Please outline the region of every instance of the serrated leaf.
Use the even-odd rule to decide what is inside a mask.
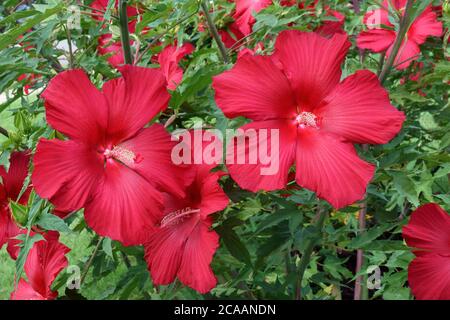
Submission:
[[[220,235],[226,247],[232,256],[238,260],[248,265],[252,265],[252,264],[249,252],[247,248],[240,239],[239,237],[233,229],[222,226],[216,229]]]
[[[25,33],[33,27],[51,16],[59,12],[64,8],[63,3],[62,3],[53,8],[47,9],[44,13],[38,14],[31,18],[27,20],[22,24],[4,33],[0,37],[0,50],[4,49],[10,45],[16,42],[19,37],[20,36]]]
[[[72,231],[71,230],[64,220],[55,215],[48,213],[44,213],[39,219],[36,224],[47,230],[54,230],[56,231],[69,233]]]

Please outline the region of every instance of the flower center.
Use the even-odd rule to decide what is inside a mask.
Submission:
[[[194,213],[196,213],[200,211],[200,209],[193,209],[189,207],[186,207],[186,208],[174,211],[165,216],[161,221],[160,226],[163,227],[179,224],[180,223],[184,220],[190,215]]]
[[[318,119],[316,115],[310,112],[305,112],[305,111],[300,113],[296,116],[295,120],[297,124],[300,128],[312,127],[313,128],[318,128]]]
[[[119,161],[129,167],[132,167],[135,163],[139,162],[138,156],[132,151],[119,146],[115,146],[112,150],[108,149],[106,149],[103,153],[106,159],[115,159]]]

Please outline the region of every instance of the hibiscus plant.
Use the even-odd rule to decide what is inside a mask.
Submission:
[[[0,299],[34,300],[77,299],[450,299],[450,102],[450,3],[446,0],[141,0],[4,0],[0,4]]]

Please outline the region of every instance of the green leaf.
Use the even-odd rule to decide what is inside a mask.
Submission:
[[[389,173],[393,178],[393,182],[396,189],[399,193],[401,195],[405,197],[415,206],[419,206],[418,192],[415,185],[413,180],[403,173],[401,172],[389,172]]]
[[[395,227],[395,225],[389,224],[388,225],[387,223],[382,225],[374,227],[359,235],[352,240],[347,246],[350,249],[359,249],[364,248],[370,244],[384,233]]]
[[[111,258],[113,259],[114,258],[112,250],[112,240],[109,238],[105,237],[103,240],[102,244],[102,248],[105,253]]]
[[[53,15],[59,12],[64,8],[63,3],[62,3],[53,8],[47,9],[44,13],[38,14],[28,20],[22,24],[4,33],[0,37],[0,50],[4,49],[10,45],[16,42],[20,36],[36,25]]]
[[[65,232],[69,233],[72,231],[69,227],[65,222],[65,221],[57,216],[50,213],[44,213],[37,222],[38,225],[47,230],[53,230],[61,232]]]
[[[429,112],[423,112],[420,114],[419,121],[419,122],[422,128],[423,128],[426,130],[430,131],[438,129],[439,127],[435,120],[434,121],[434,116]]]
[[[44,238],[41,234],[37,233],[33,237],[29,237],[29,234],[25,235],[21,235],[17,237],[17,239],[22,240],[23,244],[19,253],[18,257],[16,261],[16,273],[17,279],[20,279],[22,275],[24,266],[25,263],[29,252],[33,246],[35,242],[36,242],[40,241],[45,239]]]
[[[10,15],[6,17],[2,20],[0,20],[0,26],[4,26],[10,23],[16,23],[17,20],[29,17],[35,15],[40,12],[34,10],[27,10],[23,11],[19,11],[15,12]]]
[[[28,211],[27,207],[16,202],[12,201],[11,200],[10,205],[11,211],[15,221],[21,226],[26,226],[26,224],[28,220]]]
[[[224,227],[226,226],[222,226],[216,229],[220,235],[225,245],[230,253],[234,257],[238,260],[248,265],[252,265],[252,264],[249,252],[245,245],[242,242],[234,230],[230,228]]]

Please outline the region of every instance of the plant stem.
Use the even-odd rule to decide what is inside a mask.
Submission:
[[[397,57],[397,55],[403,43],[403,41],[410,26],[410,14],[413,6],[414,0],[408,0],[405,9],[404,13],[400,20],[400,24],[399,28],[393,47],[392,51],[382,70],[379,77],[381,84],[383,84],[387,77]]]
[[[130,38],[128,25],[127,6],[127,0],[120,0],[119,3],[119,16],[121,36],[121,39],[123,51],[125,64],[132,64],[132,57],[130,43]]]
[[[301,300],[301,295],[302,283],[306,269],[309,264],[314,248],[318,241],[317,237],[307,241],[305,250],[301,258],[300,263],[298,268],[296,288],[296,300]],[[326,209],[325,211],[319,203],[317,208],[317,212],[315,226],[319,233],[322,231],[323,225],[327,214]]]
[[[80,280],[80,284],[84,283],[84,281],[96,255],[104,238],[105,237],[100,237],[95,248],[94,249],[88,261],[85,265],[83,273]]]
[[[384,63],[385,61],[386,53],[382,53],[381,52],[378,66],[377,76],[380,77],[380,75],[383,69]]]
[[[360,0],[352,0],[353,4],[353,7],[356,14],[359,14],[360,12]]]
[[[5,137],[9,138],[9,134],[7,130],[2,127],[0,127],[0,134],[4,135]]]
[[[360,209],[358,217],[359,233],[360,234],[364,233],[366,229],[366,221],[367,205],[367,201],[368,200],[364,199],[360,206]],[[358,275],[355,281],[354,296],[354,300],[361,300],[363,297],[362,293],[363,289],[362,283],[363,281],[363,275]],[[364,263],[364,251],[361,249],[357,249],[357,260],[355,270],[355,274],[361,273],[360,272]],[[365,143],[362,147],[364,152],[367,152],[369,146]]]
[[[74,68],[74,58],[72,45],[71,34],[70,30],[67,25],[64,25],[64,27],[66,30],[68,44],[69,52],[69,68],[72,69]]]
[[[366,224],[366,220],[367,204],[365,200],[361,205],[361,209],[359,212],[359,219],[358,217],[359,225],[359,232],[361,233],[365,232]],[[362,275],[358,275],[355,281],[354,298],[354,300],[361,300],[362,296],[362,287],[363,277]],[[364,252],[362,249],[358,249],[357,252],[357,259],[355,271],[356,274],[360,273],[363,265],[364,263]]]
[[[208,27],[213,36],[213,37],[217,44],[224,63],[228,63],[229,61],[226,48],[221,39],[217,29],[209,12],[208,7],[205,0],[201,2],[202,9],[206,17],[207,21]]]

